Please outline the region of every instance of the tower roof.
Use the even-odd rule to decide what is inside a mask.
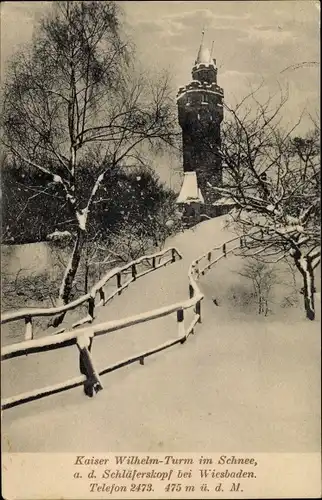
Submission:
[[[213,64],[213,62],[211,58],[211,54],[208,49],[204,45],[204,35],[205,31],[203,29],[202,34],[202,36],[201,41],[196,60],[195,61],[195,65],[204,64],[206,65]]]
[[[211,57],[209,50],[205,47],[203,46],[203,42],[200,46],[197,57],[195,63],[196,65],[201,64],[212,64]]]

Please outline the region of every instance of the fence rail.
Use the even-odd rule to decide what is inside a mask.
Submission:
[[[201,321],[201,302],[204,297],[197,284],[198,279],[217,262],[235,250],[245,246],[245,236],[233,238],[222,245],[213,248],[193,261],[188,269],[188,284],[189,298],[180,302],[176,303],[126,318],[107,322],[36,339],[27,339],[22,342],[8,346],[2,349],[2,361],[30,354],[43,352],[62,348],[76,344],[80,352],[79,367],[82,375],[64,382],[2,400],[2,410],[6,409],[76,387],[83,385],[85,394],[91,397],[104,388],[100,377],[105,374],[124,366],[139,361],[142,366],[145,358],[179,343],[183,344]],[[173,314],[177,315],[177,333],[176,337],[151,349],[127,358],[105,368],[98,372],[94,366],[90,351],[95,337]],[[93,287],[90,294],[90,298],[99,291],[102,303],[106,303],[100,292],[107,280],[113,276],[117,276],[118,291],[121,287],[119,273],[130,268],[133,272],[133,262],[121,268],[115,270]],[[23,310],[5,315],[3,323],[37,315],[43,315],[43,310],[35,309],[32,314],[30,310]],[[142,257],[139,261],[146,259],[153,259],[153,265],[155,269],[166,263],[156,265],[156,258],[171,250],[171,261],[174,261],[176,256],[182,257],[174,247],[163,252],[149,256]],[[194,316],[188,327],[185,330],[185,311],[194,308]],[[57,314],[57,307],[54,311],[49,309],[47,315]],[[139,275],[132,272],[132,279],[136,279]],[[222,252],[213,259],[213,255],[218,251]],[[72,308],[76,306],[72,302]]]
[[[143,276],[168,264],[176,261],[176,257],[181,260],[182,256],[176,248],[172,247],[150,255],[143,256],[120,267],[115,268],[104,275],[104,277],[91,288],[90,292],[63,306],[47,308],[27,308],[16,311],[4,313],[1,317],[0,323],[5,324],[24,319],[25,321],[25,340],[33,340],[33,318],[40,317],[44,317],[57,316],[61,314],[75,309],[87,303],[87,308],[88,314],[83,318],[72,324],[72,329],[84,324],[93,322],[97,308],[105,305],[117,295],[118,295],[134,281]],[[104,288],[114,278],[116,278],[116,290],[106,296],[106,292]],[[139,264],[147,263],[151,267],[140,272],[137,271]],[[130,268],[131,272],[131,277],[122,284],[122,279]],[[98,304],[96,301],[97,295],[99,298]],[[63,333],[63,329],[56,333]]]

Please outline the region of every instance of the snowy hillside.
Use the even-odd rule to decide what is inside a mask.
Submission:
[[[319,380],[320,322],[305,322],[303,313],[286,316],[269,316],[265,318],[238,312],[227,303],[238,263],[235,257],[229,257],[200,280],[200,286],[205,296],[201,309],[203,321],[185,343],[149,357],[142,367],[138,362],[101,377],[105,389],[92,399],[85,397],[81,387],[5,411],[3,417],[3,449],[13,451],[125,451],[213,451],[220,450],[312,452],[319,450]],[[233,236],[225,228],[225,218],[216,218],[175,236],[167,244],[177,246],[184,259],[147,275],[101,310],[96,322],[112,320],[160,307],[188,297],[187,271],[191,261],[215,245],[219,245]],[[78,352],[74,347],[3,362],[3,398],[78,375]],[[105,335],[94,340],[92,352],[95,362],[99,368],[175,337],[177,332],[176,319],[174,315]],[[212,301],[218,298],[218,306]]]

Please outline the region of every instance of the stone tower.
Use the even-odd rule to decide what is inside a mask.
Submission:
[[[184,173],[191,172],[196,172],[198,186],[204,201],[201,211],[209,215],[215,215],[212,204],[219,196],[207,184],[220,186],[222,182],[222,167],[218,152],[221,143],[220,128],[223,117],[223,89],[217,85],[217,73],[216,60],[211,58],[211,54],[203,45],[203,31],[201,43],[195,63],[192,69],[192,81],[187,85],[179,88],[177,99],[179,123],[182,129],[183,153],[183,167]]]

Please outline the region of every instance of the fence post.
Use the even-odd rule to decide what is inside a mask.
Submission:
[[[241,236],[240,239],[240,247],[242,250],[243,246],[243,236]]]
[[[136,266],[134,263],[131,267],[132,272],[132,276],[135,281],[136,278],[136,274],[137,274],[136,270]]]
[[[199,319],[198,322],[200,323],[202,322],[201,317],[201,300],[199,300],[196,304],[195,309],[195,313],[199,315]]]
[[[172,253],[172,262],[175,262],[176,259],[175,254],[176,253],[174,248],[173,247],[171,251]]]
[[[120,289],[121,287],[122,286],[121,279],[121,273],[117,273],[116,278],[117,276],[117,289]],[[118,291],[118,295],[120,295],[122,291],[120,290]]]
[[[79,367],[82,374],[86,376],[86,380],[84,383],[84,391],[87,396],[92,397],[99,391],[103,389],[103,386],[101,382],[98,374],[94,367],[92,359],[90,352],[92,344],[93,339],[85,335],[77,339],[77,345],[80,352]]]
[[[152,259],[152,267],[155,268],[156,266],[156,259],[154,256]]]
[[[226,251],[226,245],[224,242],[222,249],[223,253],[225,257],[227,256]]]
[[[194,290],[192,285],[190,283],[189,286],[189,298],[191,299],[194,295]]]
[[[30,316],[26,316],[25,319],[25,340],[32,340],[33,338],[33,334],[32,317]]]
[[[208,261],[211,262],[211,258],[212,254],[211,252],[208,252],[208,256],[206,257],[208,257]]]
[[[95,297],[90,297],[88,300],[88,313],[91,317],[93,321],[94,318],[95,302]]]
[[[178,337],[181,338],[182,338],[182,344],[186,339],[183,337],[185,336],[184,323],[184,311],[183,309],[180,309],[178,310],[177,311],[178,332]]]

